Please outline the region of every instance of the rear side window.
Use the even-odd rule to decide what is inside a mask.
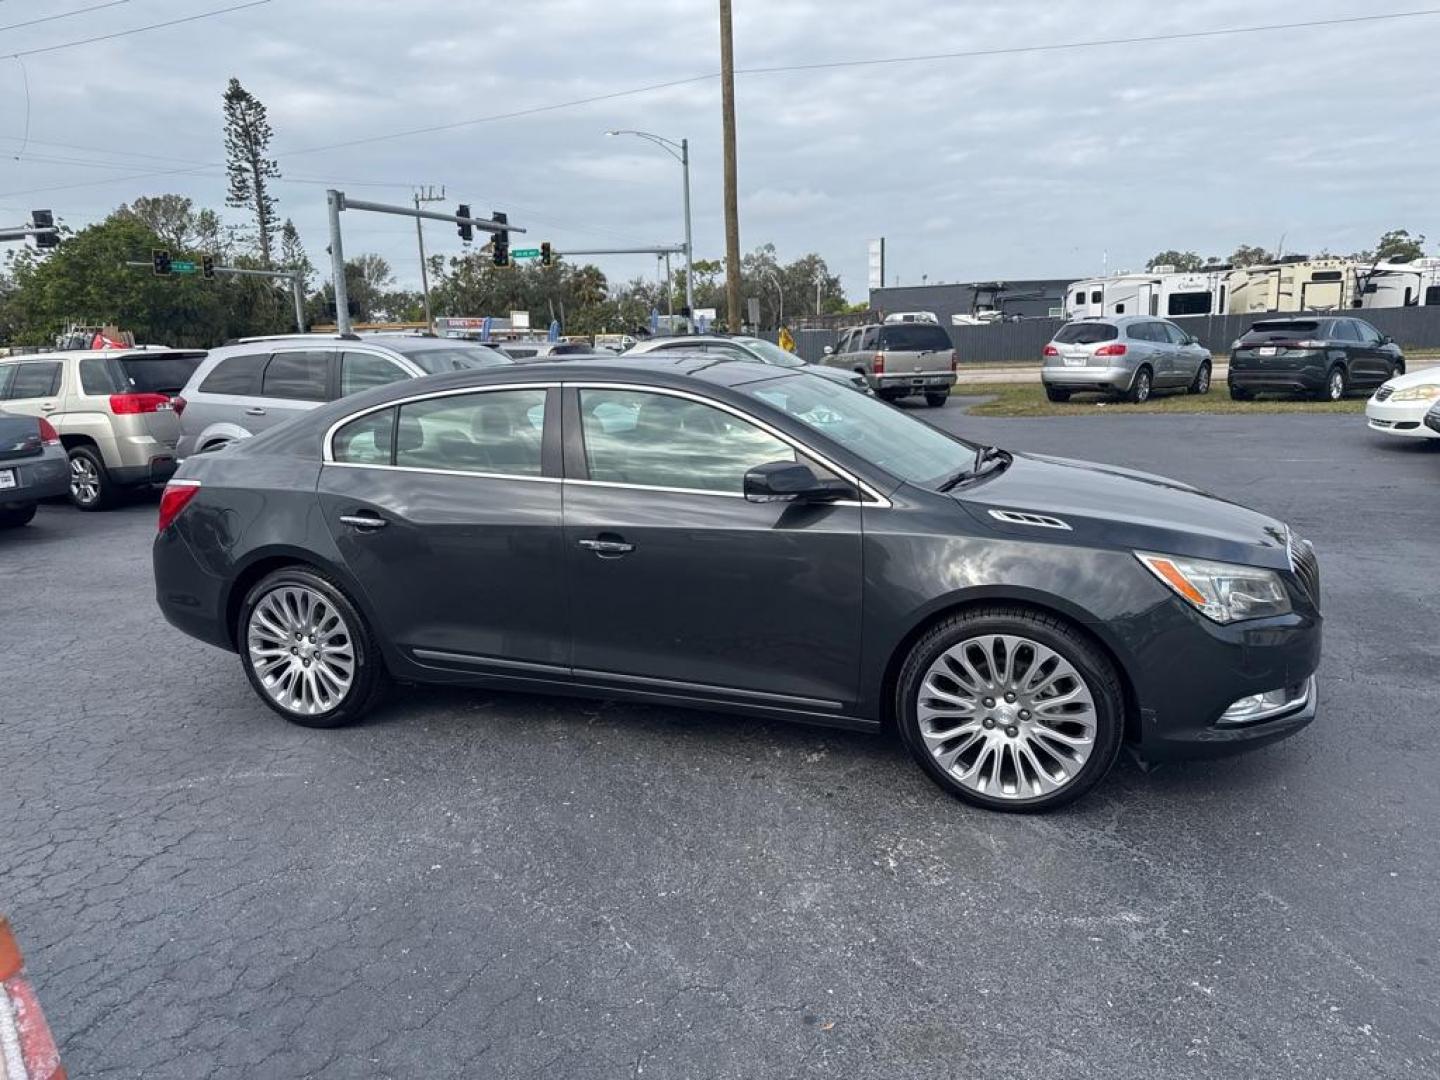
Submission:
[[[1359,342],[1362,338],[1355,326],[1350,320],[1337,320],[1330,324],[1332,328],[1329,333],[1329,339],[1352,342]]]
[[[395,465],[405,467],[518,476],[540,476],[542,472],[542,434],[547,390],[528,389],[486,392],[435,398],[402,404],[395,438]]]
[[[261,396],[281,399],[323,401],[328,398],[328,379],[330,352],[316,350],[275,353],[266,367],[262,381]]]
[[[880,337],[880,348],[884,350],[897,351],[949,351],[952,347],[949,336],[942,327],[931,324],[913,323],[887,325],[881,328]]]
[[[95,357],[81,360],[78,367],[81,386],[83,394],[93,396],[104,396],[124,391],[108,363],[108,358]]]
[[[1152,341],[1167,340],[1157,336],[1154,332],[1156,324],[1150,323],[1133,323],[1126,328],[1126,336],[1133,340]]]
[[[1118,331],[1116,327],[1107,323],[1089,322],[1067,324],[1057,332],[1054,339],[1059,344],[1091,344],[1114,340],[1118,337]]]
[[[258,394],[260,372],[268,358],[268,354],[243,354],[223,358],[209,373],[198,388],[200,392],[212,394],[252,396]]]
[[[123,390],[127,392],[159,393],[170,395],[177,394],[187,383],[204,357],[204,352],[186,355],[154,356],[123,356],[116,361],[120,376],[125,382]]]
[[[398,364],[383,356],[365,353],[345,352],[341,361],[341,397],[406,379],[408,375]]]
[[[17,365],[10,364],[8,365],[0,365],[0,400],[4,400],[8,395],[8,389],[10,384],[14,377]]]
[[[61,377],[61,364],[57,362],[31,362],[19,364],[5,396],[9,400],[30,399],[51,396],[58,393]]]
[[[393,461],[393,440],[397,409],[391,408],[366,415],[340,428],[333,437],[332,448],[334,460],[342,463],[366,465],[388,465]]]

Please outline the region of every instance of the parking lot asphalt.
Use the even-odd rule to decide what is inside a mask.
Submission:
[[[154,497],[101,516],[45,506],[32,526],[0,537],[0,893],[72,1077],[622,1077],[1373,1078],[1440,1076],[1440,689],[1434,581],[1440,578],[1440,449],[1385,443],[1354,416],[1115,416],[1029,420],[969,419],[955,406],[916,413],[981,441],[1169,473],[1282,517],[1319,546],[1327,620],[1319,721],[1292,740],[1242,758],[1144,771],[1128,759],[1080,805],[1047,817],[1008,817],[970,809],[933,788],[894,740],[664,709],[466,691],[405,689],[369,724],[331,733],[290,727],[258,703],[234,658],[184,637],[161,621],[150,592]]]

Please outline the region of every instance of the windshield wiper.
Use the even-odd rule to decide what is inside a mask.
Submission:
[[[973,465],[948,476],[938,487],[939,492],[947,492],[962,484],[1007,468],[1014,458],[1009,452],[994,446],[983,446],[977,452]]]

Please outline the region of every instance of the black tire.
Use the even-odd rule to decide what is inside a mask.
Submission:
[[[1343,365],[1336,364],[1331,367],[1327,373],[1325,385],[1316,393],[1318,401],[1337,402],[1343,399],[1348,388],[1348,377]]]
[[[1046,385],[1045,390],[1046,396],[1049,401],[1053,403],[1062,403],[1070,401],[1071,391]]]
[[[301,726],[313,728],[337,728],[358,722],[379,704],[392,682],[383,658],[367,622],[339,585],[327,576],[310,567],[295,566],[280,569],[268,575],[250,589],[241,605],[235,632],[242,668],[260,700],[286,720]],[[286,707],[272,697],[255,670],[248,646],[251,614],[260,601],[277,588],[289,585],[319,593],[343,619],[354,657],[354,674],[348,689],[333,708],[313,713],[298,712]]]
[[[1211,374],[1212,370],[1210,361],[1203,361],[1200,366],[1188,389],[1188,393],[1201,395],[1208,394],[1211,388]]]
[[[880,399],[889,403],[895,403],[907,395],[902,391],[898,392],[893,390],[880,389],[875,392]]]
[[[1149,366],[1142,366],[1137,372],[1129,388],[1123,396],[1123,400],[1133,404],[1142,404],[1150,399],[1153,389],[1153,375]]]
[[[1405,362],[1402,360],[1395,363],[1392,368],[1392,373],[1391,377],[1397,377],[1406,374],[1406,367]]]
[[[942,393],[926,393],[925,398],[926,402],[929,407],[943,407],[949,400],[949,392]]]
[[[70,497],[72,504],[82,511],[90,512],[107,510],[115,503],[116,485],[110,477],[99,452],[92,446],[76,446],[69,451],[71,467],[71,484]]]
[[[19,508],[0,510],[0,528],[18,527],[26,525],[35,517],[37,510],[37,504],[33,503]]]
[[[1254,396],[1252,391],[1232,385],[1229,388],[1229,395],[1232,400],[1237,401],[1248,401],[1252,400]]]
[[[895,713],[903,741],[919,765],[937,785],[963,801],[991,810],[1025,813],[1048,811],[1070,803],[1085,794],[1108,773],[1120,750],[1124,726],[1124,697],[1119,677],[1112,663],[1098,647],[1066,621],[1055,616],[1023,608],[998,605],[968,611],[941,621],[912,646],[897,682]],[[991,634],[1014,635],[1030,639],[1056,652],[1077,671],[1094,700],[1096,723],[1094,742],[1090,755],[1073,777],[1055,792],[1024,798],[990,796],[967,788],[942,768],[925,744],[918,713],[919,692],[927,671],[946,651],[965,640]]]

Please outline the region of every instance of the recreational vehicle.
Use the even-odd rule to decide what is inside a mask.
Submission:
[[[1224,314],[1228,299],[1229,267],[1215,267],[1194,273],[1181,273],[1168,266],[1158,266],[1146,273],[1129,273],[1076,282],[1067,289],[1065,308],[1066,318],[1113,317],[1132,315],[1167,317],[1194,315]]]
[[[1355,306],[1366,308],[1385,308],[1419,306],[1440,306],[1440,258],[1424,258],[1409,262],[1379,262],[1356,269],[1358,288]]]
[[[1302,256],[1276,263],[1251,266],[1234,271],[1231,276],[1228,314],[1305,311],[1334,311],[1349,307],[1356,293],[1355,264],[1348,260],[1336,258],[1309,259]]]

